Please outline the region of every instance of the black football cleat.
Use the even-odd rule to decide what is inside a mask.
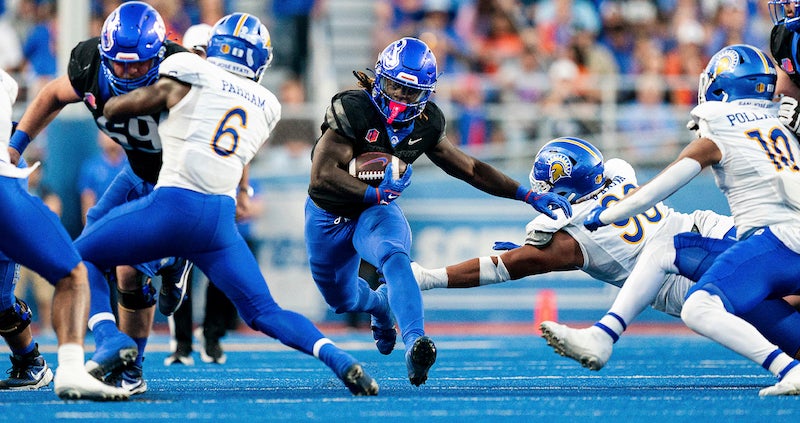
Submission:
[[[408,371],[409,379],[412,385],[419,386],[425,383],[427,379],[429,370],[436,361],[437,353],[436,347],[433,341],[428,336],[422,336],[416,340],[410,349],[406,352],[406,362]]]

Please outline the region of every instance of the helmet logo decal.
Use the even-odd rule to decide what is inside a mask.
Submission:
[[[108,30],[103,33],[105,39],[105,43],[101,43],[101,48],[106,51],[110,51],[113,47],[115,43],[114,36],[114,32],[118,29],[120,24],[119,19],[120,21],[119,13],[114,12],[112,16],[109,16],[107,24],[106,22]]]
[[[572,169],[572,164],[569,158],[565,154],[560,153],[552,155],[547,161],[547,165],[549,166],[549,175],[550,183],[553,184],[557,183],[560,179],[571,177]]]
[[[153,30],[157,35],[159,40],[163,41],[166,37],[166,26],[163,21],[159,15],[156,21],[153,26]]]
[[[254,65],[255,61],[253,54],[253,49],[247,49],[246,55],[247,57],[246,58],[248,66],[252,66]]]
[[[738,53],[734,50],[729,49],[723,52],[717,60],[713,70],[713,76],[715,77],[723,72],[728,71],[733,72],[740,62],[740,57]]]
[[[405,48],[407,40],[403,39],[392,45],[392,47],[383,58],[383,62],[382,64],[385,69],[393,69],[400,65],[400,55],[401,51]]]

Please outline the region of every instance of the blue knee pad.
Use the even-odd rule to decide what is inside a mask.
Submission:
[[[690,232],[686,233],[681,233],[674,236],[674,246],[676,250],[676,257],[674,263],[679,270],[679,274],[688,278],[693,281],[697,282],[713,263],[716,258],[723,252],[733,245],[736,241],[728,238],[722,239],[709,238],[704,237],[697,233]]]

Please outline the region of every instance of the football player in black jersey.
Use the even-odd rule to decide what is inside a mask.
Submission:
[[[79,43],[72,49],[67,73],[50,82],[35,97],[22,117],[10,142],[9,152],[12,162],[16,163],[30,141],[45,128],[67,104],[83,102],[102,131],[124,147],[130,165],[117,176],[95,206],[88,212],[85,232],[112,208],[145,195],[152,191],[161,166],[161,142],[156,129],[161,117],[157,114],[136,117],[121,123],[110,123],[103,116],[104,107],[109,98],[155,82],[158,76],[158,66],[165,56],[186,50],[178,44],[167,40],[164,22],[156,10],[146,3],[134,1],[122,4],[109,15],[104,24],[101,35]],[[94,376],[127,388],[132,394],[146,391],[141,365],[146,342],[151,329],[156,298],[149,279],[159,272],[164,286],[187,285],[178,283],[191,267],[185,260],[169,259],[174,265],[159,268],[157,263],[148,263],[132,267],[117,267],[119,330],[111,307],[109,285],[91,286],[92,301],[88,324],[96,341],[96,351],[86,366]],[[181,290],[162,290],[159,300],[161,310],[168,301],[177,308],[182,297]]]
[[[434,91],[437,75],[436,59],[427,45],[416,38],[404,38],[389,44],[378,57],[374,80],[361,72],[354,73],[363,89],[343,91],[334,96],[321,126],[322,134],[314,146],[308,198],[306,205],[305,239],[312,275],[326,302],[338,313],[364,312],[372,314],[372,328],[378,351],[389,355],[395,346],[396,332],[392,318],[394,312],[406,350],[405,357],[410,382],[417,387],[426,381],[428,373],[436,358],[436,346],[424,333],[422,301],[410,264],[411,235],[409,225],[395,200],[410,183],[413,162],[423,154],[447,173],[491,195],[525,201],[539,211],[554,217],[553,209],[560,208],[570,215],[570,204],[562,197],[551,193],[541,194],[535,193],[493,167],[466,154],[451,143],[445,133],[445,119],[441,110],[429,99]],[[392,172],[387,169],[386,176],[377,189],[350,175],[347,169],[352,158],[369,151],[389,153],[408,163],[405,175],[392,180]],[[374,291],[357,275],[361,258],[381,271],[386,282]]]
[[[800,130],[800,110],[797,99],[800,99],[800,60],[798,60],[798,52],[800,52],[800,17],[798,13],[800,1],[794,0],[768,0],[770,13],[774,24],[770,36],[770,51],[779,68],[775,92],[780,96],[781,105],[779,115],[781,121],[797,134]]]

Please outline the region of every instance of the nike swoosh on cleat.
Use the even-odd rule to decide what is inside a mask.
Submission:
[[[39,380],[43,377],[44,373],[46,372],[48,368],[46,367],[41,368],[38,372],[32,373],[33,378],[38,381]]]
[[[122,386],[120,387],[129,391],[134,389],[138,387],[141,383],[140,381],[128,382],[130,381],[122,380],[120,385]]]

